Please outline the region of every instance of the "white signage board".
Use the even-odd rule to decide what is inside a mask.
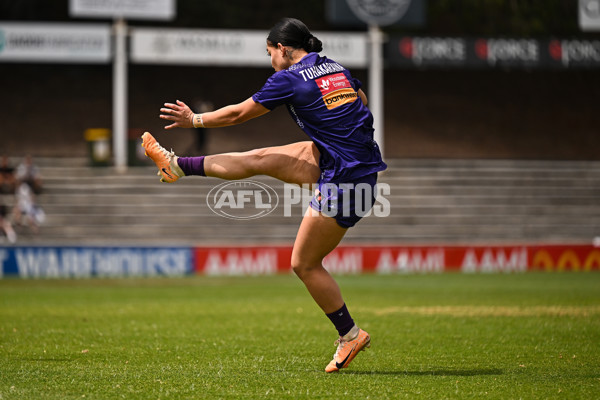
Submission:
[[[8,61],[17,62],[46,62],[69,63],[108,63],[111,58],[111,29],[109,24],[86,24],[26,23],[0,22],[0,62]]]
[[[266,52],[266,42],[267,32],[260,30],[250,31],[240,30],[165,29],[145,28],[131,28],[131,60],[136,63],[159,64],[217,65],[270,67],[270,59]],[[359,33],[349,33],[313,32],[321,40],[325,49],[320,53],[348,67],[363,68],[367,67],[367,35]]]
[[[323,50],[321,54],[340,63],[344,66],[350,68],[368,68],[368,62],[367,56],[368,52],[368,35],[364,33],[334,32],[321,32],[317,31],[312,33],[321,40],[323,44]]]
[[[71,17],[106,18],[118,18],[144,20],[170,20],[175,17],[176,7],[175,0],[70,0],[69,5],[69,12]]]
[[[131,46],[130,53],[132,61],[138,63],[165,64],[220,65],[270,66],[270,60],[266,53],[265,42],[266,37],[263,31],[180,29],[130,28]]]

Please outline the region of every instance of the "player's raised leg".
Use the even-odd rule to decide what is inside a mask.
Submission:
[[[318,162],[320,154],[315,145],[311,141],[300,142],[282,146],[269,147],[243,152],[228,153],[197,157],[179,157],[163,148],[149,132],[145,132],[142,136],[142,145],[146,151],[146,155],[154,161],[159,170],[158,174],[162,176],[161,181],[166,182],[174,182],[185,175],[198,175],[214,177],[230,180],[242,179],[257,175],[267,175],[288,183],[300,184],[311,184],[316,183],[320,175]]]
[[[242,179],[257,175],[267,175],[288,183],[303,184],[311,184],[316,183],[320,175],[319,160],[320,153],[312,141],[305,141],[287,145],[270,147],[243,152],[229,153],[206,156],[204,160],[204,168],[206,176],[216,177],[229,180]]]
[[[309,207],[303,219],[297,235],[292,254],[292,268],[305,285],[313,298],[330,319],[338,331],[340,338],[336,341],[337,349],[333,358],[325,368],[326,372],[334,372],[347,367],[357,354],[366,347],[370,346],[370,335],[357,327],[349,313],[342,297],[338,284],[323,266],[323,260],[341,241],[347,230],[339,225],[334,218],[328,217],[314,210]]]

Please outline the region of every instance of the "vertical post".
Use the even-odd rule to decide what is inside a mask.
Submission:
[[[369,106],[374,118],[374,139],[379,145],[382,155],[384,154],[384,116],[383,79],[383,37],[383,33],[377,24],[369,24],[369,31],[370,50],[369,81],[369,91],[368,100]]]
[[[127,51],[126,47],[127,31],[127,23],[122,17],[114,21],[113,26],[115,41],[115,51],[113,59],[113,139],[114,165],[117,170],[121,172],[127,170],[127,117],[128,113],[127,106]]]

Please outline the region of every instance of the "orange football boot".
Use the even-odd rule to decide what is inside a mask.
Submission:
[[[370,348],[370,338],[369,334],[361,329],[360,328],[358,334],[354,339],[348,340],[341,337],[334,344],[338,346],[332,361],[326,366],[325,371],[329,373],[338,371],[343,368],[346,368],[358,353],[365,348]]]
[[[144,147],[146,156],[147,156],[155,162],[159,170],[157,175],[161,176],[161,182],[173,183],[185,175],[177,163],[177,157],[173,151],[170,152],[163,148],[149,132],[145,132],[142,136],[142,147]]]

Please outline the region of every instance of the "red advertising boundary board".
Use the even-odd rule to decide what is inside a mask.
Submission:
[[[600,271],[600,248],[589,245],[510,245],[498,246],[494,245],[460,246],[378,246],[342,246],[333,251],[324,261],[324,265],[330,272],[340,274],[379,273],[383,274],[398,273],[424,273],[452,271],[469,273],[476,272],[502,272],[547,271]],[[227,247],[198,247],[194,249],[195,273],[206,275],[265,275],[279,273],[291,273],[290,263],[292,248],[287,246],[269,246]]]

